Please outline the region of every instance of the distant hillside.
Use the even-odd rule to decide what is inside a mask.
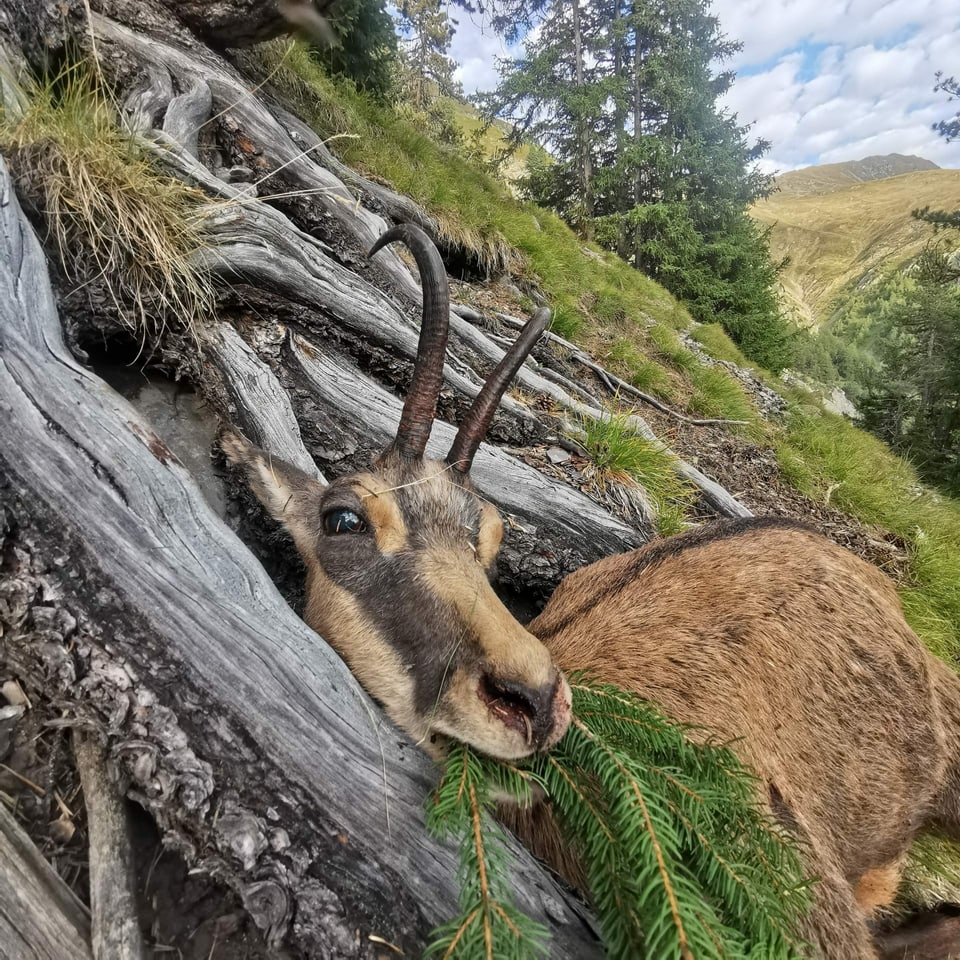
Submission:
[[[512,128],[504,121],[496,120],[484,130],[484,122],[478,110],[470,104],[450,98],[444,98],[444,102],[448,104],[452,110],[456,122],[468,140],[477,135],[482,136],[479,145],[483,155],[489,159],[495,158],[505,146]],[[499,169],[499,175],[509,186],[526,174],[526,164],[530,147],[524,142]]]
[[[754,205],[750,213],[759,223],[772,226],[771,245],[775,258],[791,258],[782,280],[785,298],[799,325],[819,326],[836,295],[914,257],[933,234],[932,227],[912,219],[911,210],[921,207],[960,209],[960,170],[945,170],[919,158],[893,155],[790,172],[777,180],[781,191]],[[880,178],[882,170],[913,163],[913,171]],[[871,170],[875,177],[866,179]]]
[[[918,157],[895,154],[872,156],[854,161],[808,167],[786,173],[776,179],[781,194],[793,196],[819,195],[846,188],[854,184],[894,177],[909,173],[940,169],[934,162]]]

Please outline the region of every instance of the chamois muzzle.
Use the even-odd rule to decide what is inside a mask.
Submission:
[[[560,674],[556,672],[553,682],[539,688],[533,688],[517,682],[498,679],[490,674],[482,675],[478,689],[478,695],[492,714],[510,728],[523,735],[528,746],[537,751],[547,749],[555,744],[566,731],[570,716],[570,701],[566,686]]]

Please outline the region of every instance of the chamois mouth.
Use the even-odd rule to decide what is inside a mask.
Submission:
[[[536,714],[536,708],[527,695],[523,693],[517,684],[500,682],[487,675],[482,675],[478,685],[478,695],[491,714],[509,728],[515,730],[522,735],[526,743],[531,749],[534,745],[534,721]]]

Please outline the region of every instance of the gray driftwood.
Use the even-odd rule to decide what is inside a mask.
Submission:
[[[74,730],[73,737],[75,757],[82,785],[89,841],[89,863],[93,953],[95,960],[144,960],[144,945],[138,919],[135,873],[127,811],[117,785],[110,777],[107,766],[107,755],[96,736]]]
[[[94,960],[89,946],[90,922],[85,908],[37,850],[30,839],[4,805],[0,802],[0,960]]]
[[[230,399],[229,413],[248,438],[265,450],[325,483],[326,479],[318,469],[303,444],[299,426],[288,396],[273,373],[255,354],[233,327],[220,321],[203,332],[205,355],[216,367],[221,375],[224,389]]]
[[[416,954],[433,925],[455,914],[456,852],[424,835],[421,806],[435,775],[430,763],[381,718],[337,656],[291,612],[257,562],[209,508],[191,477],[129,403],[75,361],[65,347],[40,245],[20,210],[4,166],[0,170],[0,521],[14,565],[9,588],[24,599],[6,612],[7,655],[109,724],[112,748],[135,794],[196,866],[216,873],[238,890],[249,912],[274,943],[285,939],[304,956],[376,956],[374,934]],[[566,895],[518,848],[513,875],[519,904],[554,930],[556,956],[587,957],[597,950],[592,936]],[[67,616],[60,644],[32,636],[30,605],[52,595]],[[81,683],[67,644],[87,663]]]

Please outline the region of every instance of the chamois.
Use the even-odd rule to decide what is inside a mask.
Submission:
[[[566,577],[540,615],[525,628],[511,616],[490,585],[504,528],[498,514],[471,486],[469,469],[502,395],[545,327],[550,311],[538,310],[486,382],[466,415],[444,464],[423,457],[441,386],[449,317],[448,280],[439,254],[424,232],[407,223],[386,231],[369,253],[400,239],[411,249],[423,279],[423,315],[417,360],[395,440],[369,469],[324,485],[230,432],[221,445],[231,461],[245,468],[251,487],[273,517],[286,526],[307,566],[305,621],[334,646],[395,723],[436,755],[450,737],[503,760],[524,757],[555,745],[571,722],[571,695],[563,672],[582,668],[660,705],[675,720],[726,738],[758,775],[762,800],[777,819],[801,839],[807,873],[818,880],[805,933],[823,960],[865,960],[879,956],[869,925],[874,912],[892,901],[907,850],[920,829],[933,825],[960,840],[960,677],[927,651],[905,621],[893,584],[873,566],[800,525],[768,518],[721,522],[594,563]],[[550,839],[526,829],[532,847],[549,853]]]

